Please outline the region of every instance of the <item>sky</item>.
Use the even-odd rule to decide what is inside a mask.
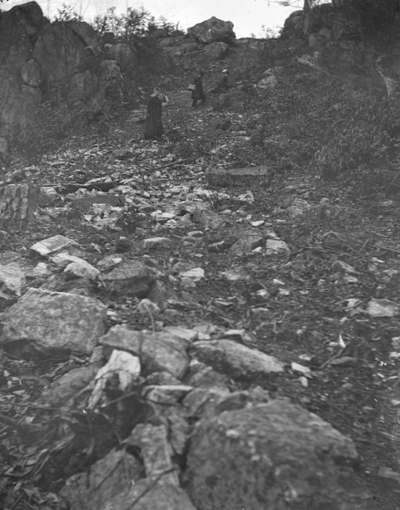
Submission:
[[[188,0],[36,0],[42,8],[45,15],[51,19],[64,4],[73,6],[75,11],[82,15],[86,21],[91,21],[97,15],[103,14],[108,7],[115,7],[117,12],[126,12],[128,7],[137,8],[143,7],[156,18],[165,17],[168,21],[179,24],[179,28],[184,30],[213,16],[223,20],[233,22],[237,38],[254,36],[259,37],[265,37],[265,31],[263,27],[267,27],[272,30],[276,30],[283,26],[285,19],[294,11],[302,8],[303,0],[289,0],[293,7],[284,7],[279,4],[279,0],[201,0],[197,2]],[[1,9],[8,10],[14,6],[24,3],[28,0],[4,0],[0,5]]]

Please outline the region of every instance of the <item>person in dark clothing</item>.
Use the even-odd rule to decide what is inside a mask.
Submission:
[[[165,95],[161,92],[160,88],[156,87],[148,102],[147,107],[147,114],[145,122],[144,139],[152,139],[159,138],[163,135],[164,131],[162,123],[162,102],[168,103],[168,100]]]
[[[228,81],[229,73],[228,69],[224,69],[222,72],[223,75],[222,78],[215,88],[210,91],[211,93],[218,94],[225,92],[229,90],[229,85]]]
[[[200,69],[199,75],[195,78],[193,82],[195,86],[195,90],[192,93],[191,97],[193,101],[192,102],[192,107],[196,106],[199,99],[201,101],[201,105],[204,105],[206,100],[206,96],[204,93],[203,88],[202,79],[204,75],[204,71]]]

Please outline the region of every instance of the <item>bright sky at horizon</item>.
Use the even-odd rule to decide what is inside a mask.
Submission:
[[[117,12],[126,12],[128,7],[138,8],[142,6],[156,18],[165,17],[168,21],[179,24],[179,28],[186,30],[187,28],[214,16],[225,21],[232,21],[234,25],[234,30],[238,38],[251,36],[264,37],[265,33],[264,27],[274,30],[281,28],[286,18],[294,11],[302,8],[304,0],[291,0],[292,7],[284,7],[278,3],[278,0],[202,0],[198,2],[188,2],[188,0],[36,0],[41,7],[45,15],[51,19],[55,16],[63,4],[71,5],[77,13],[81,14],[85,20],[90,21],[97,15],[102,15],[110,7],[115,7]],[[26,2],[28,0],[10,0],[1,2],[0,8],[7,11],[12,7]]]

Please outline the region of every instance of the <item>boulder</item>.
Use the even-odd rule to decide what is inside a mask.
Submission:
[[[205,47],[204,51],[204,55],[211,60],[220,60],[224,59],[227,55],[229,50],[229,46],[226,43],[222,42],[214,42]]]
[[[251,379],[257,376],[267,376],[278,373],[283,372],[283,364],[275,358],[259,351],[255,349],[251,349],[243,345],[230,340],[223,339],[219,340],[203,341],[194,342],[191,349],[191,353],[201,361],[210,365],[217,370],[233,378],[240,379]]]
[[[354,443],[316,415],[282,399],[237,410],[225,411],[214,417],[201,420],[194,430],[188,453],[188,491],[197,510],[258,510],[266,508],[273,510],[319,510],[323,509],[338,510],[366,510],[371,508],[369,495],[364,491],[351,466],[358,457]]]
[[[107,312],[107,307],[99,301],[87,297],[58,292],[50,292],[32,288],[14,305],[5,311],[2,316],[4,324],[0,342],[25,341],[34,341],[39,348],[75,351],[87,354],[91,353],[99,337],[104,335]]]
[[[233,45],[236,43],[236,36],[233,30],[233,23],[229,21],[223,21],[213,16],[209,19],[197,24],[192,27],[188,28],[188,34],[193,35],[200,43],[209,44],[215,42],[222,42]]]
[[[286,39],[291,38],[295,38],[295,39],[303,37],[304,25],[304,15],[303,10],[299,10],[291,13],[287,19],[285,20],[284,25],[282,32],[282,38]]]

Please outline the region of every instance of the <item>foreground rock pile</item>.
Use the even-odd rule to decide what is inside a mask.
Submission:
[[[40,262],[32,272],[41,273],[60,263],[73,285],[68,292],[31,288],[3,313],[2,347],[9,353],[38,353],[45,358],[64,351],[79,360],[81,365],[55,377],[42,393],[41,404],[44,410],[58,408],[69,414],[70,428],[67,434],[62,427],[56,434],[55,445],[41,467],[41,476],[50,484],[61,478],[67,478],[59,494],[61,502],[73,510],[126,509],[200,510],[283,508],[333,509],[348,510],[370,508],[370,498],[358,481],[354,471],[357,454],[354,443],[320,418],[285,399],[271,399],[268,392],[253,382],[264,378],[277,379],[288,369],[280,360],[245,345],[247,336],[243,330],[211,329],[200,324],[191,329],[154,322],[153,330],[136,331],[125,325],[107,326],[110,310],[98,299],[88,294],[89,285],[118,285],[118,289],[136,296],[147,289],[136,307],[156,317],[159,309],[150,294],[146,285],[154,274],[142,260],[120,262],[120,272],[102,273],[77,255],[80,249],[75,242],[62,235],[34,244],[31,248],[49,262]],[[253,381],[247,390],[238,390],[238,381]],[[88,469],[82,473],[82,453]],[[74,468],[73,458],[81,459]]]

